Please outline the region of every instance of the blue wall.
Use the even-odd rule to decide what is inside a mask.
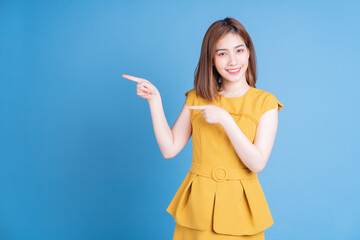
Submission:
[[[166,209],[190,167],[192,154],[192,140],[174,159],[165,159],[161,154],[154,135],[148,103],[136,95],[136,83],[121,77],[126,74],[148,79],[159,89],[169,125],[173,125],[185,100],[184,93],[193,87],[193,75],[199,57],[202,40],[207,29],[214,21],[230,16],[236,18],[244,24],[254,41],[258,63],[258,88],[271,92],[285,105],[279,114],[279,127],[273,151],[265,170],[258,174],[275,222],[265,233],[267,239],[287,240],[320,239],[359,239],[360,212],[359,157],[359,68],[360,38],[358,9],[360,4],[353,1],[316,1],[299,1],[290,3],[286,1],[184,1],[173,3],[166,1],[2,1],[0,3],[0,239],[11,240],[34,239],[171,239],[175,224]]]

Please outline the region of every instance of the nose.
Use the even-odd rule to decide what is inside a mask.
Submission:
[[[229,54],[229,58],[228,63],[229,66],[233,66],[237,65],[237,60],[235,54],[231,54],[233,53]]]

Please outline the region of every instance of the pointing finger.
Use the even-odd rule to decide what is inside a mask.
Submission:
[[[206,108],[208,106],[206,105],[199,105],[195,106],[187,106],[188,109],[197,109],[202,110]]]
[[[145,80],[144,79],[128,75],[124,74],[121,76],[123,77],[133,81],[138,82]]]

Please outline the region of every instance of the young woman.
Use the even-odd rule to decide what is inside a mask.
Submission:
[[[272,93],[255,88],[256,78],[256,60],[255,51],[252,40],[243,25],[234,18],[226,18],[213,23],[207,31],[202,44],[201,55],[195,72],[194,88],[186,92],[186,100],[181,112],[171,129],[168,124],[163,111],[160,94],[156,87],[147,80],[127,75],[122,76],[137,82],[137,95],[148,100],[150,107],[155,135],[161,151],[165,158],[171,158],[175,156],[181,151],[192,135],[193,139],[193,156],[191,168],[168,207],[167,211],[174,217],[176,223],[173,239],[200,240],[224,239],[239,240],[259,240],[264,239],[264,231],[274,223],[266,200],[257,176],[264,168],[269,158],[275,138],[278,124],[278,112],[283,106]]]

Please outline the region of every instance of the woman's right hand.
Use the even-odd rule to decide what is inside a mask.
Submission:
[[[145,79],[140,78],[124,74],[121,76],[123,77],[133,81],[137,82],[137,95],[149,101],[160,95],[160,94],[157,88],[149,81]]]

